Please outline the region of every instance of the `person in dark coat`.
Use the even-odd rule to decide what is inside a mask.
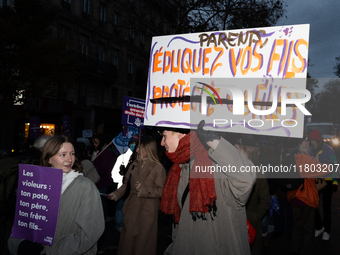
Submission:
[[[110,187],[114,184],[111,176],[111,172],[117,158],[117,156],[109,146],[105,146],[104,137],[101,135],[96,135],[92,138],[95,148],[94,152],[92,155],[92,162],[100,177],[100,180],[96,184],[97,187],[100,193],[104,194],[108,194]],[[98,254],[102,254],[106,247],[107,241],[107,231],[106,228],[98,243]],[[106,218],[107,220],[109,211],[108,200],[103,194],[101,197],[105,220]],[[96,155],[93,157],[94,154]]]
[[[257,178],[250,196],[246,205],[246,210],[247,218],[251,225],[255,228],[256,232],[255,239],[251,247],[251,255],[261,255],[262,247],[262,231],[261,222],[270,207],[270,196],[268,184],[266,176],[261,173],[257,173]],[[255,166],[260,166],[260,164],[256,142],[250,135],[245,135],[235,143],[235,147],[239,149],[242,152],[253,162]]]
[[[325,179],[327,184],[327,186],[318,193],[322,200],[323,210],[323,219],[322,219],[318,208],[315,215],[315,238],[322,234],[322,240],[326,241],[330,240],[331,225],[332,217],[332,212],[331,208],[332,200],[332,194],[338,191],[338,179],[333,176],[332,174],[328,174]],[[332,147],[323,142],[323,138],[320,132],[315,128],[308,136],[308,141],[309,139],[311,150],[309,154],[322,164],[336,164],[337,160],[336,155]]]

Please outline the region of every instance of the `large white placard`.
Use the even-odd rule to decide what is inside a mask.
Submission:
[[[152,41],[149,68],[144,125],[149,126],[163,126],[183,128],[195,128],[201,119],[205,119],[209,129],[216,129],[216,119],[224,119],[228,124],[218,126],[220,131],[296,137],[302,137],[304,114],[304,102],[308,101],[309,92],[305,90],[307,70],[309,34],[309,24],[299,25],[198,33],[155,37]],[[232,102],[240,102],[240,91],[245,102],[243,111]],[[221,88],[224,82],[220,78],[228,78],[228,92]],[[210,97],[215,102],[208,101],[207,107],[202,107],[203,101]],[[268,109],[274,109],[270,114],[259,114],[260,110],[269,112]],[[254,109],[250,109],[249,100],[255,102]],[[282,111],[282,102],[287,105],[284,115]],[[236,127],[230,124],[236,122],[242,123]],[[277,103],[273,108],[269,107],[271,102]],[[230,90],[230,85],[237,87],[234,91]],[[232,101],[226,103],[227,98]],[[174,101],[168,98],[179,99]]]

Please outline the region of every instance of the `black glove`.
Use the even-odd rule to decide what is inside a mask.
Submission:
[[[123,176],[125,175],[127,171],[126,172],[126,167],[122,164],[120,167],[120,169],[119,174]]]
[[[201,120],[199,124],[196,132],[198,137],[202,143],[206,148],[207,142],[212,141],[217,139],[218,140],[220,139],[220,135],[213,131],[209,131],[203,130],[203,126],[205,125],[205,121],[203,120]]]
[[[17,252],[18,255],[28,255],[26,254],[35,255],[40,255],[40,253],[43,249],[44,248],[42,244],[33,242],[28,240],[23,240],[19,245]]]

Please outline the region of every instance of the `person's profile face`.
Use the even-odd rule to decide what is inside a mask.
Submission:
[[[64,174],[65,173],[69,173],[70,172],[75,161],[75,151],[73,145],[70,143],[63,143],[61,147],[57,153],[54,156],[50,158],[49,162],[53,168],[62,169]]]
[[[317,140],[311,139],[310,142],[311,146],[313,149],[317,149],[319,144]]]
[[[97,149],[100,143],[100,140],[98,138],[94,138],[93,140],[92,138],[93,145],[94,143],[94,148]]]
[[[181,133],[170,131],[165,130],[162,134],[161,146],[164,146],[167,152],[170,153],[175,152],[178,146],[179,142],[179,140],[185,136],[186,135]]]

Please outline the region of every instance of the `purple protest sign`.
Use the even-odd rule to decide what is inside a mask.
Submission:
[[[122,119],[121,124],[125,126],[133,126],[139,128],[144,128],[144,120],[145,104],[145,100],[126,96],[124,96],[123,102]]]
[[[54,238],[58,216],[63,174],[62,169],[57,169],[32,165],[19,164],[19,174],[17,194],[16,209],[14,223],[11,237],[20,238],[51,246]]]

